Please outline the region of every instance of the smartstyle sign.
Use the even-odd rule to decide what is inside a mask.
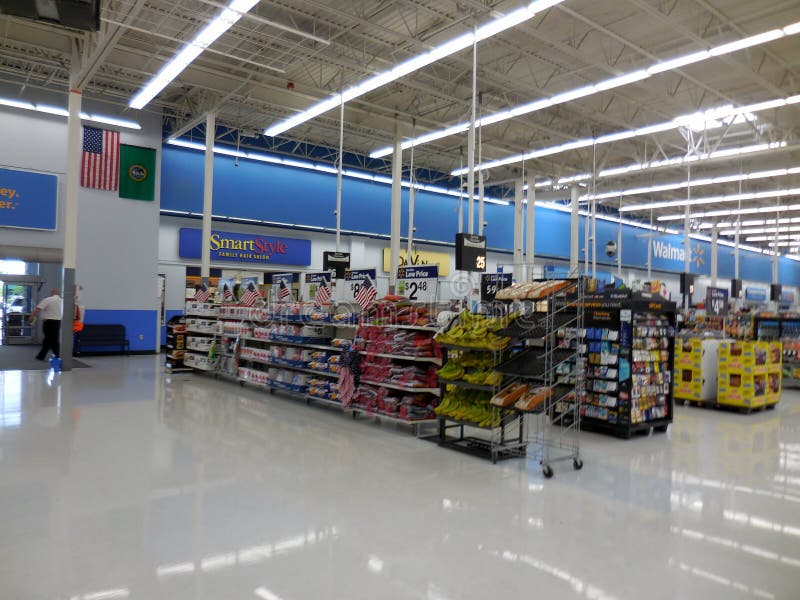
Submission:
[[[47,230],[55,230],[57,226],[57,176],[10,169],[0,169],[0,226]]]
[[[311,242],[307,240],[218,231],[212,231],[209,241],[211,260],[284,265],[309,265],[311,261]],[[181,228],[179,232],[179,257],[199,259],[201,254],[202,229]]]

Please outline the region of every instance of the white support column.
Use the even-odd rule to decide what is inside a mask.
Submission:
[[[518,281],[522,281],[524,277],[523,256],[523,227],[524,223],[523,208],[524,190],[523,192],[524,181],[522,178],[515,180],[514,191],[514,219],[513,260],[514,276]]]
[[[477,36],[473,35],[472,83],[471,108],[470,125],[468,133],[468,175],[467,179],[468,201],[468,234],[475,234],[474,223],[475,218],[474,207],[475,175],[475,138],[476,116],[477,90]]]
[[[619,207],[620,209],[618,213],[620,220],[618,224],[617,241],[617,275],[621,280],[622,276],[622,227],[621,216],[622,200],[622,196],[620,195]]]
[[[715,219],[712,226],[711,249],[711,260],[710,264],[711,274],[711,287],[717,287],[718,279],[718,225],[716,219]]]
[[[535,181],[533,176],[528,174],[528,182],[526,224],[526,254],[525,258],[526,266],[526,276],[529,281],[534,279],[535,243]]]
[[[82,101],[82,91],[71,87],[68,96],[67,165],[65,188],[65,208],[62,286],[63,318],[60,334],[60,346],[63,371],[70,371],[72,366],[73,335],[72,330],[72,315],[74,315],[78,228],[78,200],[80,177],[81,137],[81,120],[80,116]],[[71,71],[74,75],[80,67],[80,63],[72,65]]]
[[[409,206],[408,207],[408,224],[407,247],[407,259],[410,265],[410,260],[413,255],[414,218],[415,208],[415,196],[413,162],[410,172]]]
[[[478,235],[483,235],[483,233],[485,222],[484,182],[483,171],[480,171],[478,175],[478,193],[479,197],[478,204],[478,227],[477,229]]]
[[[201,279],[203,283],[208,284],[210,273],[210,248],[211,222],[213,203],[213,152],[215,137],[216,120],[214,113],[209,113],[206,117],[205,152],[204,173],[204,187],[201,248]]]
[[[579,275],[579,188],[573,184],[571,191],[571,210],[570,233],[570,276],[575,277]]]
[[[76,269],[78,214],[78,198],[80,178],[81,136],[81,120],[80,116],[82,101],[82,91],[75,89],[70,89],[68,97],[68,110],[69,108],[67,139],[67,167],[66,178],[63,267],[72,269]]]
[[[396,285],[397,270],[399,265],[400,251],[401,218],[402,198],[402,140],[399,123],[396,123],[395,128],[394,151],[392,157],[391,217],[390,230],[390,266],[389,281],[390,293],[395,293]]]
[[[339,149],[337,176],[336,201],[336,233],[335,244],[336,252],[340,252],[341,224],[342,196],[343,160],[344,112],[344,102],[340,102],[340,107]]]
[[[775,284],[779,283],[779,250],[777,246],[773,248],[772,269],[772,283]]]
[[[590,257],[589,253],[590,243],[591,219],[591,212],[588,205],[587,206],[586,216],[584,220],[584,271],[587,276],[590,274]]]
[[[653,241],[653,212],[651,208],[650,213],[650,227],[648,235],[647,265],[648,282],[652,277],[652,263]]]

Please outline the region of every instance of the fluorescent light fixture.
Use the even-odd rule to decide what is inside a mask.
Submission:
[[[338,172],[336,168],[328,165],[299,160],[288,157],[283,157],[243,151],[223,146],[215,145],[213,151],[217,154],[257,161],[334,174]],[[383,175],[350,169],[343,169],[343,177],[366,180],[387,185],[391,185],[391,178]],[[415,189],[448,196],[468,198],[467,194],[461,193],[456,189],[446,188],[434,185],[417,182],[413,185]],[[166,142],[171,145],[199,151],[205,151],[205,145],[201,143],[179,139],[171,139]],[[502,199],[484,196],[484,201],[487,203],[507,206],[509,202]],[[402,187],[410,188],[410,180],[402,180]],[[475,193],[474,197],[477,201],[479,196]]]
[[[197,35],[174,56],[171,60],[164,64],[158,72],[129,102],[129,106],[136,109],[142,109],[171,82],[208,47],[239,20],[246,13],[260,1],[258,0],[232,0],[228,6],[216,17],[200,30]]]
[[[133,121],[90,113],[81,112],[80,116],[84,120],[126,128],[140,130],[141,126],[137,123]]]
[[[780,232],[781,231],[794,231],[799,233],[794,233],[782,235],[760,236],[747,236],[745,241],[752,242],[760,242],[778,240],[797,240],[800,236],[800,228],[781,228]]]
[[[507,14],[492,20],[476,28],[474,32],[465,33],[449,40],[388,70],[374,75],[339,94],[335,94],[299,113],[265,129],[265,135],[274,137],[283,133],[338,106],[343,102],[347,102],[412,73],[428,65],[468,48],[475,42],[479,42],[520,24],[532,18],[535,14],[559,4],[565,0],[536,0]]]
[[[621,212],[626,212],[700,205],[713,204],[769,198],[776,198],[800,195],[800,188],[789,188],[791,189],[773,190],[736,194],[666,201],[632,205],[620,207]]]
[[[476,166],[476,170],[481,171],[577,149],[594,145],[599,145],[636,137],[687,127],[693,128],[700,126],[700,122],[706,125],[719,123],[719,126],[754,119],[754,113],[765,109],[764,106],[771,108],[788,105],[793,97],[773,100],[756,104],[738,107],[729,105],[711,108],[701,112],[679,116],[670,121],[612,133],[595,138],[587,138],[573,141],[554,146],[538,149],[486,162]],[[453,170],[451,175],[458,176],[467,173],[468,167]],[[709,153],[710,157],[724,156],[725,150]],[[689,157],[680,159],[689,162]]]
[[[704,178],[689,181],[673,182],[643,187],[605,192],[594,195],[589,194],[581,196],[581,200],[617,198],[621,196],[641,195],[671,190],[701,187],[739,181],[746,181],[800,174],[800,166],[791,168],[779,169],[742,174],[735,174]],[[632,205],[623,208],[623,211],[639,210],[633,207],[650,208],[650,205],[644,204],[640,205]]]
[[[4,98],[0,98],[0,106],[5,106],[14,108],[27,110],[64,117],[68,117],[69,113],[67,109],[61,107],[49,105],[41,103],[35,103]],[[81,112],[79,117],[83,120],[91,121],[108,124],[129,129],[141,130],[141,125],[133,121],[102,115]]]
[[[800,223],[800,217],[796,217],[788,218],[782,218],[762,220],[748,220],[740,221],[740,228],[755,227],[759,227],[771,225],[788,224]],[[716,226],[720,229],[732,228],[736,226],[736,222],[728,221],[718,222]],[[709,229],[713,228],[713,223],[707,222],[700,225],[700,229]]]
[[[658,62],[646,68],[623,74],[594,84],[563,92],[551,97],[533,101],[483,117],[475,123],[477,128],[542,110],[546,108],[644,80],[654,75],[679,68],[715,57],[770,42],[786,36],[790,36],[800,33],[800,22],[779,29],[775,29],[712,48]],[[470,125],[464,122],[403,142],[402,149],[406,149],[467,131]],[[393,151],[393,147],[388,146],[373,151],[369,157],[378,158],[390,155]],[[694,121],[694,127],[711,128],[705,122],[701,125]]]
[[[770,233],[776,233],[800,231],[800,227],[794,226],[775,226],[771,227],[753,227],[740,229],[740,236],[756,235]],[[735,235],[736,231],[733,227],[729,229],[724,229],[720,231],[720,235]]]
[[[800,210],[800,204],[794,204],[790,205],[782,205],[720,210],[696,213],[690,215],[691,219],[721,217],[751,214],[763,214],[787,212]],[[682,214],[676,214],[659,216],[657,220],[662,222],[671,221],[676,221],[684,219],[686,215]]]

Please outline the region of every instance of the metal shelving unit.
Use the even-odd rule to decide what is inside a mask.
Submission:
[[[583,396],[585,368],[579,349],[579,335],[584,326],[584,297],[585,281],[581,279],[569,280],[568,285],[530,303],[522,302],[523,312],[510,327],[500,332],[513,335],[524,342],[525,347],[509,360],[498,366],[499,370],[515,381],[537,385],[544,399],[530,414],[525,435],[526,444],[535,448],[534,455],[538,456],[545,479],[554,476],[553,464],[560,461],[572,461],[574,469],[579,470],[583,467],[578,433],[581,423],[581,411],[578,399]],[[546,305],[546,311],[536,309]],[[565,375],[570,383],[563,383]]]

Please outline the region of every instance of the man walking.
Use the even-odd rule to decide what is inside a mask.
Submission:
[[[50,296],[41,301],[38,306],[34,309],[32,316],[35,317],[40,314],[43,322],[43,340],[41,349],[35,357],[39,360],[45,360],[48,350],[52,350],[55,357],[59,357],[60,353],[60,329],[63,307],[59,288],[53,288]]]

